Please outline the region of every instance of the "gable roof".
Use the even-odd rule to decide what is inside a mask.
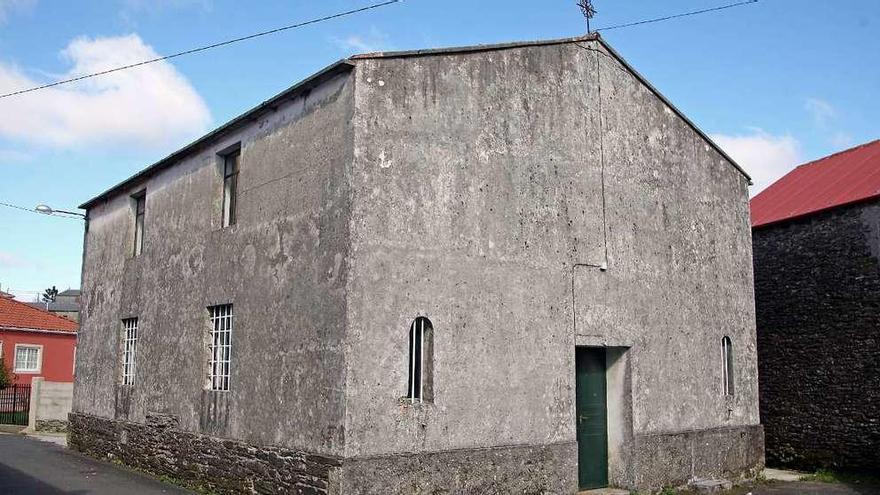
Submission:
[[[880,140],[876,140],[799,166],[769,186],[750,201],[752,227],[759,227],[805,216],[845,205],[880,197]]]
[[[219,137],[257,119],[263,112],[276,110],[285,100],[293,99],[309,91],[337,74],[350,70],[355,67],[358,60],[381,58],[400,58],[493,51],[516,48],[574,43],[589,41],[597,42],[622,66],[635,77],[734,167],[751,183],[751,179],[744,169],[655,88],[596,33],[581,36],[547,40],[513,42],[403,51],[379,52],[357,54],[345,59],[339,60],[217,128],[186,146],[162,159],[79,206],[80,209],[86,209],[149,176],[163,169],[171,166],[179,160],[197,151]]]
[[[68,333],[75,334],[79,326],[74,322],[41,309],[35,308],[25,303],[6,298],[0,298],[0,330],[24,330]]]

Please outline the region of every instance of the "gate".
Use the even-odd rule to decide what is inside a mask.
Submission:
[[[5,424],[20,425],[24,426],[28,425],[31,385],[13,385],[0,390],[0,424]]]

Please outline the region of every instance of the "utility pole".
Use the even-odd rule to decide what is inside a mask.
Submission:
[[[586,20],[587,34],[591,34],[590,20],[594,17],[597,12],[592,4],[592,0],[578,0],[577,4]]]

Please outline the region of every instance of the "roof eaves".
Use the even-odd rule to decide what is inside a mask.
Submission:
[[[0,330],[9,331],[17,331],[39,333],[60,334],[71,335],[75,335],[79,332],[75,329],[69,330],[59,330],[41,329],[20,327],[8,326],[0,326]]]
[[[766,227],[775,226],[790,222],[804,219],[813,216],[842,208],[870,202],[880,199],[880,193],[873,195],[842,203],[834,204],[826,207],[800,213],[789,216],[774,219],[760,223],[751,225],[752,230],[759,229]]]
[[[279,104],[285,100],[294,98],[304,91],[315,87],[338,73],[351,69],[355,65],[348,59],[342,59],[328,66],[253,108],[243,113],[192,142],[108,189],[82,204],[77,208],[87,210],[100,201],[108,198],[120,190],[133,185],[157,172],[173,165],[181,159],[199,149],[213,140],[245,123],[250,121],[266,110],[274,110]]]

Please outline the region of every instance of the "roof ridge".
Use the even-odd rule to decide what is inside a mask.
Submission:
[[[811,161],[798,165],[795,169],[808,166],[816,164],[819,162],[844,154],[851,152],[876,144],[880,144],[880,138],[867,142],[842,150],[833,153],[820,158],[815,159]]]

